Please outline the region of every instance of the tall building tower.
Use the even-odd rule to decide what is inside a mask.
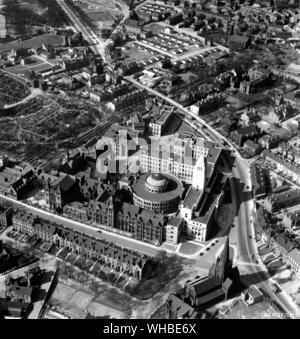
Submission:
[[[204,190],[205,186],[205,160],[204,156],[200,156],[197,161],[193,171],[192,187],[197,189],[200,190]]]
[[[114,227],[115,221],[115,217],[114,219],[115,214],[114,205],[113,197],[111,195],[110,198],[109,198],[107,203],[108,207],[108,226],[110,227]]]

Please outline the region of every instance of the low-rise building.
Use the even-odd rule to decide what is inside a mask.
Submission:
[[[31,214],[21,210],[16,210],[18,211],[15,211],[12,218],[12,222],[13,228],[22,233],[25,233],[29,235],[33,235],[33,226],[37,219],[36,217]]]
[[[240,115],[240,120],[244,125],[249,126],[249,125],[257,123],[260,119],[260,118],[256,111],[254,110],[245,110],[241,116]]]
[[[233,35],[230,39],[229,43],[230,45],[230,49],[231,49],[236,52],[242,52],[250,46],[251,42],[249,38],[250,37],[238,35]]]
[[[7,227],[12,225],[12,219],[13,209],[10,207],[5,207],[0,205],[0,226]]]
[[[288,213],[284,213],[284,215],[282,221],[283,225],[288,228],[291,229],[295,230],[300,228],[300,210],[298,210]]]
[[[255,126],[249,126],[247,127],[243,127],[235,131],[231,132],[230,137],[239,147],[243,146],[245,141],[248,140],[256,141],[258,138],[260,134],[260,133],[257,127]]]
[[[33,288],[31,287],[26,287],[20,286],[17,284],[13,284],[12,286],[8,286],[6,289],[6,297],[10,299],[10,301],[15,302],[29,304],[31,303],[32,299]]]
[[[256,155],[260,154],[261,150],[262,152],[262,147],[258,144],[255,142],[251,140],[246,140],[244,144],[243,149],[245,157],[250,158],[255,156]]]
[[[266,161],[267,160],[273,166],[276,171],[284,176],[288,177],[289,179],[298,184],[300,184],[300,167],[297,166],[287,161],[287,159],[277,154],[271,152],[267,150],[264,150],[262,154],[264,155]]]
[[[142,27],[140,25],[138,20],[131,19],[127,19],[129,20],[126,20],[124,26],[127,32],[128,32],[130,37],[138,37],[142,30]]]
[[[60,248],[66,248],[70,251],[78,255],[82,255],[87,258],[96,260],[102,264],[109,266],[112,269],[118,272],[123,272],[138,279],[142,279],[145,266],[150,258],[145,256],[140,253],[124,248],[121,248],[104,240],[83,234],[61,225],[57,224],[53,224],[46,220],[41,220],[29,214],[26,215],[25,211],[20,218],[18,213],[14,217],[14,229],[29,235],[35,235],[43,241],[53,243]]]
[[[276,212],[282,209],[296,205],[300,202],[300,190],[296,189],[290,189],[288,190],[277,194],[273,194],[269,196],[265,199],[265,207],[267,211],[271,213]]]
[[[264,297],[263,293],[261,292],[259,288],[258,289],[255,285],[251,285],[245,292],[242,292],[242,300],[246,302],[248,305],[252,305],[260,302],[263,301]]]
[[[78,220],[83,222],[87,221],[87,209],[88,203],[72,202],[68,204],[66,204],[63,208],[63,213],[69,218]]]
[[[264,148],[269,149],[277,147],[282,140],[280,136],[276,135],[271,135],[267,134],[258,139],[258,143]]]
[[[22,167],[3,167],[0,170],[0,191],[1,193],[17,200],[19,200],[23,198],[34,188],[34,184],[36,179],[36,175],[31,168],[27,168],[23,169]]]

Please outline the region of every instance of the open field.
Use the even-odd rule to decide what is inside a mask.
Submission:
[[[156,53],[153,54],[147,51],[143,51],[142,49],[135,47],[132,45],[130,44],[126,46],[126,50],[127,52],[125,55],[125,59],[124,57],[123,62],[125,65],[130,63],[133,62],[137,62],[149,59],[154,57],[160,54]]]
[[[9,42],[2,42],[0,45],[0,52],[7,51],[9,51],[14,48],[14,49],[25,48],[35,48],[35,49],[42,46],[42,44],[49,45],[57,46],[65,44],[64,43],[64,39],[62,36],[56,35],[46,34],[42,34],[28,39],[20,40]]]
[[[32,0],[28,1],[20,0],[3,0],[1,11],[5,17],[9,34],[12,37],[22,37],[37,31],[39,26],[48,25],[56,27],[61,27],[69,23],[68,17],[66,15],[61,9],[56,0]]]
[[[238,300],[236,304],[232,308],[225,316],[221,315],[220,318],[223,319],[282,319],[282,314],[278,310],[274,308],[272,304],[267,301],[265,301],[249,306],[246,305],[242,300]],[[222,311],[223,311],[227,308],[223,308]]]
[[[73,318],[85,318],[86,314],[90,313],[98,317],[106,317],[118,319],[122,319],[126,316],[124,313],[113,307],[113,303],[109,299],[108,294],[109,293],[105,291],[98,296],[96,296],[82,289],[76,284],[68,285],[63,282],[59,282],[49,302],[52,305],[58,306],[64,310],[66,314],[67,314]]]
[[[122,16],[122,13],[118,7],[113,1],[105,0],[95,0],[91,1],[90,0],[78,3],[73,4],[81,14],[86,17],[86,19],[90,21],[95,27],[100,28],[113,25],[116,19]]]
[[[35,57],[31,57],[32,63],[25,65],[19,64],[12,66],[6,68],[5,71],[10,74],[20,77],[24,78],[28,78],[29,74],[32,72],[36,72],[43,71],[48,69],[53,66],[52,65],[58,63],[54,61],[56,60],[51,61],[51,63],[47,61],[45,61]]]

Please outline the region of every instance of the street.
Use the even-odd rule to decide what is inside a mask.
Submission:
[[[242,157],[236,147],[222,135],[216,131],[200,117],[173,100],[153,89],[143,85],[131,77],[125,77],[127,81],[131,82],[138,87],[146,89],[150,93],[163,99],[170,104],[174,106],[187,115],[193,118],[202,126],[206,126],[206,131],[210,139],[219,143],[228,145],[235,157],[235,166],[232,170],[232,177],[236,179],[230,181],[232,195],[235,206],[238,213],[237,238],[238,261],[240,261],[239,268],[244,277],[244,281],[247,285],[256,284],[261,288],[263,292],[273,300],[284,312],[292,317],[300,317],[300,311],[298,307],[286,293],[283,292],[275,294],[271,286],[273,282],[268,273],[259,256],[255,238],[254,224],[252,220],[255,216],[256,207],[250,191],[252,187],[251,179],[249,171],[249,162]],[[243,187],[249,187],[243,193]],[[243,202],[243,197],[247,198]]]
[[[101,55],[104,62],[106,62],[106,48],[113,41],[109,39],[105,40],[99,38],[93,31],[89,26],[82,22],[81,18],[79,18],[76,12],[63,0],[57,0],[58,3],[66,13],[72,22],[74,26],[73,27],[77,33],[81,32],[86,41],[90,43],[90,47],[93,52],[98,55]],[[120,23],[117,26],[112,33],[113,34],[121,27],[124,22],[129,16],[129,12],[128,7],[124,4],[122,7],[122,9],[124,16]]]

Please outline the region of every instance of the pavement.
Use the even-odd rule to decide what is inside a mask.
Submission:
[[[273,300],[286,312],[298,317],[299,315],[299,310],[288,295],[283,292],[275,294],[272,289],[272,281],[265,267],[261,262],[258,252],[255,240],[255,233],[252,218],[255,217],[255,203],[253,199],[242,201],[238,201],[243,194],[240,183],[231,183],[233,195],[238,211],[237,244],[238,258],[240,261],[241,270],[246,274],[248,283],[255,283]],[[131,77],[126,77],[126,80],[134,84],[138,87],[146,89],[151,93],[162,98],[186,114],[196,119],[201,125],[206,127],[209,135],[214,140],[222,142],[229,146],[236,156],[236,166],[232,172],[233,176],[251,188],[251,179],[248,171],[248,167],[234,145],[197,115],[191,112],[178,103],[155,90],[142,85]],[[104,41],[99,39],[92,30],[80,21],[72,9],[62,0],[58,0],[58,2],[68,15],[72,21],[76,30],[81,32],[87,41],[92,44],[91,49],[97,54],[101,54],[105,62],[105,51],[108,41]],[[142,246],[142,251],[145,251],[152,255],[158,251],[150,245],[109,232],[101,231],[101,233],[97,233],[97,237],[108,239],[122,246],[122,244],[139,251]],[[95,233],[96,228],[92,226],[87,225],[44,211],[35,208],[11,199],[13,203],[21,205],[30,210],[56,222],[62,222],[68,226],[82,231]],[[257,277],[259,277],[260,282],[257,282]],[[4,198],[9,200],[9,198],[2,196]],[[97,44],[93,43],[97,40]]]
[[[24,209],[35,215],[54,223],[60,224],[76,231],[93,237],[97,239],[112,242],[121,247],[129,248],[135,251],[154,257],[162,251],[172,254],[176,253],[181,256],[187,258],[195,258],[196,254],[204,253],[211,244],[210,242],[202,246],[202,249],[197,253],[193,253],[189,255],[181,254],[178,250],[178,246],[174,246],[173,248],[169,247],[165,244],[158,246],[121,235],[111,230],[108,231],[99,227],[99,225],[93,224],[87,224],[61,216],[45,210],[35,207],[0,194],[0,201],[9,201],[15,208]]]
[[[112,43],[112,39],[100,39],[93,31],[89,26],[82,22],[82,21],[72,7],[67,4],[64,0],[57,0],[58,3],[66,13],[68,15],[74,26],[73,26],[76,32],[81,32],[86,41],[90,42],[90,47],[92,51],[96,54],[101,55],[104,62],[106,62],[106,49],[108,45]],[[122,8],[122,11],[124,16],[112,33],[113,34],[118,31],[123,24],[125,20],[127,20],[129,16],[129,9],[126,4],[120,5],[122,4],[118,3]]]
[[[235,159],[235,166],[232,171],[232,176],[238,180],[230,180],[233,199],[238,213],[238,225],[236,226],[237,234],[237,248],[238,252],[237,257],[240,262],[239,269],[243,272],[244,280],[248,285],[257,284],[284,312],[292,317],[300,317],[300,310],[290,297],[285,292],[275,293],[272,288],[274,282],[270,277],[266,268],[261,261],[258,251],[255,239],[255,233],[253,220],[256,216],[256,204],[252,197],[250,192],[241,191],[241,187],[252,187],[251,179],[249,170],[250,162],[242,157],[234,144],[215,130],[199,116],[193,113],[178,103],[159,92],[151,88],[146,87],[131,77],[124,78],[138,87],[146,89],[149,92],[163,99],[180,110],[187,115],[195,119],[201,126],[205,126],[210,139],[226,145],[230,148]],[[241,197],[246,197],[245,201],[241,201]]]
[[[242,201],[239,207],[238,227],[236,227],[237,233],[239,268],[243,274],[246,284],[255,284],[264,291],[266,295],[270,297],[285,313],[289,314],[291,318],[300,318],[300,310],[290,297],[285,292],[275,293],[273,292],[272,287],[275,283],[271,278],[265,265],[263,264],[259,255],[255,238],[254,221],[256,210],[255,200],[250,199],[245,201]],[[232,172],[233,176],[240,179],[240,182],[251,187],[251,178],[245,161],[237,156],[236,159],[236,166]],[[236,193],[232,195],[236,198],[240,196],[240,186],[239,188],[236,183],[231,189]]]
[[[105,52],[104,54],[105,46],[105,41],[101,39],[99,39],[97,35],[92,31],[92,29],[82,22],[80,18],[78,18],[77,13],[63,0],[57,0],[57,2],[65,12],[68,16],[72,22],[74,26],[72,27],[74,28],[76,32],[81,32],[83,36],[91,45],[90,47],[95,54],[98,54],[102,56],[104,61],[105,61]],[[96,40],[96,45],[95,43]]]

